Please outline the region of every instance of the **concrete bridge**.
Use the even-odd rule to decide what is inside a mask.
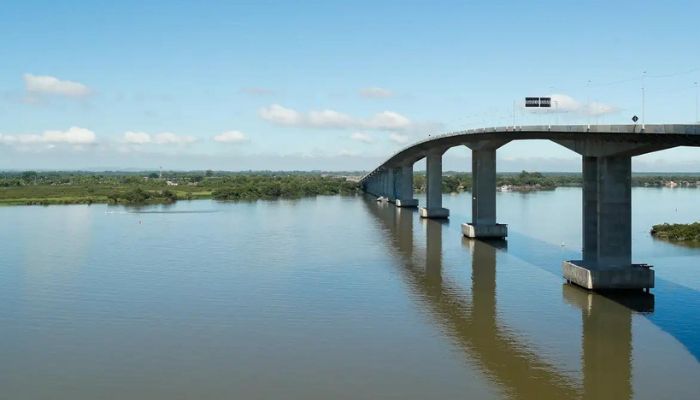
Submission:
[[[550,140],[581,155],[583,176],[583,259],[564,261],[562,268],[566,280],[588,289],[648,289],[654,287],[654,273],[649,265],[631,263],[631,157],[680,146],[700,146],[700,125],[671,125],[604,125],[526,126],[477,129],[434,136],[409,146],[397,152],[360,180],[360,184],[365,192],[387,199],[398,207],[415,207],[419,204],[413,197],[413,163],[426,158],[426,205],[419,210],[422,218],[448,218],[450,211],[442,207],[442,155],[449,149],[456,146],[465,146],[472,150],[472,221],[462,225],[462,232],[467,238],[500,239],[507,237],[507,225],[498,223],[496,209],[496,150],[513,140]]]

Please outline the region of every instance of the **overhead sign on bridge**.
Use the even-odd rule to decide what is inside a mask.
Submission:
[[[551,107],[551,97],[526,97],[525,100],[525,107],[544,107],[546,108]]]

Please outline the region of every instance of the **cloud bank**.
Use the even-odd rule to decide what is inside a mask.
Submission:
[[[95,144],[97,140],[94,132],[84,128],[76,127],[72,127],[64,131],[56,130],[49,130],[45,131],[41,134],[22,134],[14,135],[0,134],[0,144],[11,145],[54,145],[58,144],[79,145]]]
[[[167,132],[152,134],[141,132],[128,131],[123,134],[122,139],[124,143],[135,145],[144,145],[148,144],[165,145],[182,145],[196,142],[196,138],[192,136],[182,135],[177,135],[173,133]]]
[[[398,113],[391,111],[385,111],[375,114],[368,118],[356,118],[344,113],[329,109],[323,110],[312,110],[306,113],[302,112],[276,104],[259,109],[259,116],[266,121],[282,126],[308,128],[343,129],[399,130],[403,130],[410,129],[413,125],[412,121],[406,117]]]

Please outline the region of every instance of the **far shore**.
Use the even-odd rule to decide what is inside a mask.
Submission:
[[[359,182],[365,172],[307,172],[301,171],[283,172],[267,171],[229,172],[209,171],[194,171],[91,172],[74,171],[56,172],[0,172],[0,205],[39,205],[104,203],[132,205],[169,204],[181,200],[203,199],[230,200],[284,199],[323,195],[344,194],[351,195],[361,192]],[[497,178],[497,190],[503,192],[531,192],[553,190],[559,187],[581,187],[581,175],[577,173],[544,173],[523,171],[518,173],[498,173]],[[633,174],[632,185],[636,187],[700,188],[700,175],[680,174]],[[459,193],[471,190],[472,178],[471,173],[457,172],[443,173],[442,188],[443,193]],[[414,173],[414,191],[419,194],[426,190],[425,174],[421,170]]]

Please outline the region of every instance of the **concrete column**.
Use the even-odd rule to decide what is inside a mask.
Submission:
[[[427,154],[426,159],[426,207],[420,209],[420,216],[426,218],[447,218],[449,215],[449,210],[442,208],[442,151],[432,151]]]
[[[564,278],[568,281],[589,289],[648,289],[654,287],[654,272],[647,264],[632,265],[631,257],[631,156],[618,154],[614,155],[583,156],[583,213],[582,217],[583,251],[583,260],[573,260],[565,261],[562,266]]]
[[[582,159],[583,185],[582,190],[582,217],[583,263],[592,265],[596,263],[598,248],[598,216],[597,212],[598,196],[598,158],[584,156]]]
[[[388,199],[388,175],[386,171],[381,171],[376,177],[376,187],[377,187],[375,195],[376,195],[385,199]]]
[[[488,149],[486,150],[476,150],[472,151],[472,174],[473,178],[472,191],[472,223],[476,225],[492,225],[496,223],[496,149]]]
[[[496,223],[496,148],[472,149],[472,222],[467,224],[462,225],[464,235],[471,238],[502,238],[507,236],[507,226]]]
[[[609,268],[618,267],[631,267],[631,156],[615,156],[613,157],[601,157],[598,161],[599,178],[598,195],[598,227],[597,260],[598,264]]]
[[[427,155],[426,164],[426,204],[428,209],[436,209],[442,207],[442,189],[441,185],[442,175],[442,158],[441,154],[431,153]]]
[[[397,181],[397,190],[396,207],[416,207],[418,204],[418,200],[413,198],[413,164],[410,163],[398,168]]]
[[[392,167],[392,169],[388,169],[385,173],[387,177],[386,190],[386,196],[390,202],[394,202],[396,198],[395,177],[395,171]]]

